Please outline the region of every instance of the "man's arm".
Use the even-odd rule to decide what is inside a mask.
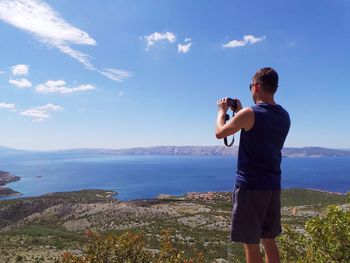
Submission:
[[[242,129],[248,130],[252,128],[254,123],[254,112],[250,107],[242,109],[237,109],[237,114],[225,124],[225,116],[228,109],[227,104],[227,99],[222,99],[217,103],[219,108],[216,126],[216,138],[221,139],[227,137],[233,134]]]

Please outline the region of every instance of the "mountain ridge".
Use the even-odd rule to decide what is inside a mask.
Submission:
[[[238,146],[229,147],[221,146],[161,146],[145,147],[123,148],[118,149],[104,148],[82,148],[47,151],[31,151],[14,149],[0,146],[0,154],[17,153],[57,153],[96,154],[126,155],[190,155],[213,156],[238,156]],[[321,147],[315,147],[310,146],[301,148],[293,147],[287,147],[283,148],[282,153],[283,157],[295,158],[300,157],[350,157],[350,151],[342,149],[337,149]]]
[[[58,152],[81,153],[101,154],[132,155],[191,155],[214,156],[238,156],[238,146],[234,146],[230,148],[223,146],[156,146],[154,147],[141,147],[118,149],[106,149],[102,148],[98,149],[94,148],[89,148],[62,150]],[[299,157],[350,157],[350,152],[345,150],[341,150],[321,147],[304,147],[300,148],[292,147],[285,147],[282,151],[283,158],[284,157],[294,158]]]

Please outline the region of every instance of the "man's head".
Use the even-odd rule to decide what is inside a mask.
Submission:
[[[254,101],[258,100],[256,99],[261,99],[262,96],[273,96],[277,89],[278,85],[278,76],[277,72],[273,69],[269,67],[265,67],[258,70],[253,77],[252,81],[253,81],[249,88],[251,88]]]

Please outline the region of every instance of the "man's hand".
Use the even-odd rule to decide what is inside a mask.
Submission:
[[[221,98],[217,103],[219,109],[217,119],[215,132],[216,134],[216,138],[221,139],[229,136],[233,134],[242,129],[248,130],[252,128],[254,124],[255,118],[253,110],[250,107],[242,109],[241,103],[237,98],[237,107],[234,111],[238,113],[225,124],[225,116],[227,111],[230,107],[227,104],[227,98]]]
[[[226,113],[228,110],[229,109],[228,104],[228,99],[227,97],[225,98],[220,99],[217,103],[218,109],[218,110],[224,113]]]
[[[227,112],[230,107],[228,105],[228,98],[226,97],[221,99],[217,102],[217,103],[219,110],[225,113]],[[235,108],[231,107],[231,110],[237,113],[238,112],[242,109],[242,105],[239,99],[235,98],[234,100],[238,101],[237,102],[237,107]]]

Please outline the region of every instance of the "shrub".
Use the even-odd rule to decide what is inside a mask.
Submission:
[[[310,262],[329,263],[334,262],[341,263],[350,262],[350,211],[345,211],[336,206],[332,205],[326,209],[324,216],[308,219],[305,224],[305,231],[296,230],[289,226],[286,226],[284,233],[279,239],[281,258],[283,262],[301,262],[306,263]]]
[[[104,235],[90,231],[86,232],[86,235],[89,239],[85,251],[84,256],[78,256],[68,252],[65,252],[58,261],[60,263],[147,263],[151,262],[158,263],[204,263],[205,261],[202,253],[198,253],[196,259],[187,259],[184,252],[176,249],[171,239],[170,232],[169,230],[162,231],[161,245],[159,253],[155,254],[150,252],[145,246],[145,240],[144,233],[140,232],[134,232],[128,231],[119,235],[114,234]]]

